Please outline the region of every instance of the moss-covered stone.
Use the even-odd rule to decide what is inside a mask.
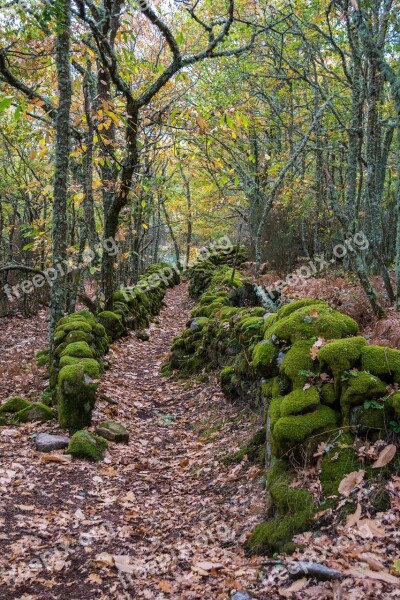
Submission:
[[[108,440],[118,443],[128,443],[129,439],[129,434],[126,428],[122,424],[111,421],[106,421],[99,424],[96,428],[96,433],[100,436]]]
[[[93,358],[93,351],[87,342],[82,341],[76,342],[68,344],[62,352],[60,357],[69,356],[80,358]]]
[[[340,400],[344,424],[349,425],[350,408],[355,405],[363,404],[365,400],[383,397],[386,393],[386,386],[378,377],[374,376],[367,372],[361,371],[351,371],[347,381],[343,388]]]
[[[263,340],[254,347],[252,355],[252,366],[259,375],[264,376],[272,376],[278,373],[277,360],[279,350],[268,340]]]
[[[67,334],[65,340],[67,344],[70,344],[78,342],[83,341],[90,345],[91,344],[92,344],[94,340],[94,336],[91,334],[79,330],[77,331],[72,331]]]
[[[38,366],[44,366],[49,364],[49,351],[50,350],[47,349],[39,351],[36,354],[36,361]]]
[[[306,390],[295,390],[284,397],[280,405],[280,413],[282,417],[290,415],[297,415],[309,412],[315,409],[320,403],[319,393],[315,386],[309,388]]]
[[[35,402],[14,414],[13,421],[15,423],[21,423],[39,421],[45,421],[53,419],[54,415],[51,409],[47,406],[39,402]]]
[[[386,432],[386,416],[384,406],[382,409],[372,408],[366,408],[363,406],[356,406],[351,409],[350,416],[350,423],[353,432],[359,435],[368,435],[377,432],[382,432],[383,437]]]
[[[25,409],[33,405],[27,400],[19,396],[15,396],[8,399],[5,403],[0,406],[0,413],[6,414],[9,413],[16,413]]]
[[[309,339],[313,337],[322,337],[326,339],[339,339],[358,334],[358,326],[356,322],[348,316],[329,308],[323,302],[297,309],[284,318],[279,318],[279,312],[277,321],[266,330],[264,335],[267,339],[276,337],[278,340],[294,342],[300,339]]]
[[[320,393],[321,402],[327,405],[331,405],[335,404],[338,400],[339,396],[335,386],[333,383],[326,383],[321,386]]]
[[[337,425],[337,420],[336,413],[330,408],[321,404],[312,412],[302,415],[290,415],[279,418],[273,429],[272,436],[272,440],[273,450],[276,456],[282,456],[294,447],[307,441],[309,438],[327,430],[331,431],[335,429]]]
[[[282,319],[286,318],[296,311],[302,308],[307,307],[316,307],[321,306],[326,307],[328,306],[325,301],[311,298],[306,298],[300,300],[291,302],[285,305],[278,310],[276,317],[276,319]]]
[[[86,426],[90,425],[92,412],[95,402],[95,398],[97,387],[94,379],[85,372],[85,368],[79,364],[66,366],[61,369],[58,380],[58,416],[61,427],[70,431],[76,431]]]
[[[368,346],[363,349],[361,355],[361,368],[365,371],[367,371],[374,375],[400,384],[400,351],[390,348],[378,346]]]
[[[90,433],[86,431],[77,431],[71,438],[67,450],[68,453],[75,457],[86,459],[93,461],[100,461],[104,459],[104,454],[107,447],[107,442],[101,437]]]
[[[340,377],[340,374],[351,369],[356,366],[361,356],[361,352],[367,343],[364,337],[354,337],[334,341],[322,347],[318,353],[318,358],[322,371],[328,370],[336,377]]]
[[[310,372],[311,374],[316,368],[310,354],[310,350],[314,340],[300,340],[295,342],[285,355],[280,368],[280,373],[287,376],[290,380],[292,382],[293,388],[303,388],[308,381]]]
[[[345,475],[363,468],[358,458],[357,453],[352,446],[354,439],[350,434],[344,434],[332,448],[329,452],[325,454],[322,460],[321,467],[320,480],[324,496],[328,500],[333,496],[338,496],[338,488]],[[329,502],[331,507],[335,502]]]
[[[71,319],[72,314],[71,316],[65,319],[69,319],[63,323],[60,321],[56,329],[55,333],[61,332],[68,333],[72,331],[81,331],[87,333],[92,333],[92,326],[83,318],[76,319],[76,318]]]
[[[121,315],[111,311],[102,311],[98,316],[100,323],[105,329],[108,335],[114,340],[115,340],[124,335],[126,335],[127,331],[125,326]]]

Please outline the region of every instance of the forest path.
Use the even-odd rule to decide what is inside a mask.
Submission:
[[[245,558],[242,545],[247,533],[263,518],[263,491],[259,481],[262,473],[259,467],[245,461],[237,465],[226,466],[220,459],[247,441],[257,427],[254,416],[227,402],[213,376],[188,382],[163,378],[159,371],[174,336],[184,328],[191,308],[186,285],[182,284],[168,291],[158,322],[151,325],[149,342],[140,342],[134,333],[114,344],[110,351],[111,368],[102,378],[94,423],[107,419],[122,422],[130,432],[129,445],[111,444],[105,462],[94,464],[77,460],[67,463],[43,462],[43,455],[35,451],[31,435],[43,431],[57,433],[57,425],[30,425],[4,431],[0,437],[3,496],[0,519],[0,597],[51,599],[121,598],[228,599],[233,589],[256,589],[261,599],[257,575],[261,558]],[[105,396],[117,402],[110,405]]]

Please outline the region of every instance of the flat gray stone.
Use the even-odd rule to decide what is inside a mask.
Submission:
[[[129,434],[126,428],[122,424],[110,421],[99,424],[96,428],[96,434],[110,441],[122,443],[127,443],[129,440]]]
[[[251,597],[249,593],[245,592],[238,592],[230,599],[233,600],[256,600]]]
[[[45,433],[41,433],[37,435],[35,442],[36,444],[36,450],[43,452],[50,452],[54,450],[63,449],[67,447],[69,443],[70,439],[68,436],[62,435],[53,435]]]

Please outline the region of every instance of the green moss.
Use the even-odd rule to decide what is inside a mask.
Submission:
[[[79,364],[66,366],[61,369],[58,379],[58,414],[59,422],[61,427],[70,431],[76,431],[90,424],[92,411],[95,403],[95,398],[97,386],[93,379],[85,370],[85,366],[78,363]]]
[[[68,333],[72,331],[81,331],[87,333],[92,333],[92,326],[83,318],[75,319],[77,318],[71,319],[71,317],[67,317],[68,320],[61,324],[62,319],[57,326],[55,333],[60,332]]]
[[[72,331],[66,336],[65,340],[67,344],[83,341],[89,344],[89,345],[93,342],[94,338],[95,337],[91,334],[86,333],[82,331]]]
[[[273,450],[277,456],[282,456],[292,448],[307,441],[310,437],[326,430],[331,430],[335,428],[337,423],[336,418],[336,414],[333,410],[326,406],[320,405],[315,411],[302,415],[293,415],[282,417],[278,420],[273,429],[272,436],[272,442]]]
[[[36,361],[38,366],[44,366],[49,364],[49,351],[50,350],[46,349],[44,350],[38,351],[35,356],[36,356]]]
[[[257,317],[251,316],[253,317],[247,317],[241,321],[239,325],[240,329],[241,335],[242,340],[246,342],[255,336],[261,337],[264,327],[264,322],[263,318]]]
[[[67,356],[71,356],[81,358],[93,358],[93,352],[87,342],[82,341],[78,342],[75,342],[67,345],[65,349],[61,352],[61,357]]]
[[[315,409],[320,403],[319,393],[316,387],[311,387],[306,390],[296,390],[284,397],[280,405],[280,413],[282,417],[289,415],[303,414]]]
[[[361,435],[367,435],[371,432],[378,431],[382,431],[382,435],[386,433],[386,417],[384,409],[380,410],[375,408],[365,408],[362,406],[355,406],[350,413],[350,424],[352,427],[352,431]]]
[[[293,536],[309,528],[310,520],[315,510],[315,505],[311,492],[306,489],[289,487],[293,480],[293,474],[289,469],[286,461],[273,458],[267,477],[267,487],[274,506],[279,514],[272,520],[257,526],[246,543],[247,548],[253,553],[292,552],[295,547],[292,541]]]
[[[320,481],[325,498],[338,495],[338,488],[345,475],[351,472],[359,470],[363,466],[359,461],[356,451],[351,446],[355,440],[350,434],[344,434],[341,438],[339,443],[332,448],[328,453],[324,455],[321,465]],[[330,502],[329,505],[335,504]]]
[[[400,392],[396,392],[391,398],[391,403],[394,410],[397,416],[400,416]]]
[[[400,383],[400,351],[386,347],[376,346],[368,346],[362,350],[361,357],[361,366],[364,371],[367,371],[374,375],[392,380],[397,383]]]
[[[325,307],[329,306],[323,300],[319,300],[310,298],[306,298],[301,300],[295,301],[285,305],[277,311],[276,319],[283,319],[289,316],[293,313],[301,308],[313,306],[312,307],[324,306]]]
[[[366,346],[367,343],[364,337],[353,337],[334,341],[322,347],[318,353],[318,358],[322,371],[328,369],[336,378],[342,373],[351,369],[356,365],[360,358],[362,349]]]
[[[15,396],[8,399],[5,403],[0,406],[0,413],[15,413],[23,410],[33,405],[29,401],[19,396]]]
[[[324,404],[329,405],[333,405],[338,399],[338,394],[336,390],[335,385],[332,383],[326,383],[321,386],[320,393],[321,402]]]
[[[272,343],[267,340],[263,340],[254,347],[252,355],[252,366],[260,376],[274,376],[278,371],[276,362],[278,355],[278,350]]]
[[[280,318],[271,326],[265,332],[265,338],[271,338],[274,336],[279,340],[295,342],[300,339],[308,339],[314,337],[323,337],[326,339],[338,339],[350,336],[356,335],[358,331],[358,325],[353,319],[329,308],[323,303],[320,304],[307,306],[296,310],[284,318]]]
[[[309,379],[308,373],[313,372],[314,367],[314,363],[311,358],[310,351],[311,347],[314,343],[313,340],[300,340],[295,342],[284,357],[280,369],[280,373],[288,377],[292,383],[294,388],[303,388]]]
[[[67,333],[62,329],[57,329],[59,330],[56,330],[53,337],[54,343],[56,345],[60,343],[66,337]]]
[[[111,311],[102,311],[98,316],[100,323],[105,329],[108,335],[114,340],[126,334],[126,326],[125,326],[121,315]]]
[[[96,323],[94,327],[93,325],[93,334],[98,337],[103,337],[107,336],[106,331],[103,325],[99,323]]]
[[[277,396],[271,399],[268,406],[268,412],[270,423],[270,432],[273,432],[274,427],[276,423],[277,423],[281,416],[280,410],[280,406],[284,398]]]
[[[68,453],[75,457],[96,461],[101,461],[104,457],[104,452],[107,448],[107,442],[101,437],[90,433],[86,431],[77,431],[71,438],[67,450]]]
[[[45,421],[53,419],[54,415],[51,409],[47,406],[39,402],[35,402],[14,414],[13,421],[15,423],[22,423],[34,421]]]
[[[365,400],[383,397],[386,393],[386,386],[379,378],[374,376],[369,373],[362,371],[361,372],[353,371],[349,374],[349,378],[342,392],[340,400],[342,411],[344,424],[348,425],[349,423],[350,408],[354,405],[363,404]]]

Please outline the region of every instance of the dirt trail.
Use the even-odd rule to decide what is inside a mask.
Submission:
[[[102,378],[94,423],[106,418],[124,422],[130,433],[129,445],[111,444],[105,462],[98,464],[76,461],[67,464],[43,462],[33,446],[32,435],[44,431],[57,433],[57,424],[29,425],[19,428],[0,428],[0,472],[1,494],[0,532],[0,598],[82,599],[91,598],[182,598],[227,599],[232,591],[244,588],[255,589],[260,558],[244,558],[242,544],[246,535],[263,516],[262,470],[245,461],[237,465],[225,466],[221,459],[248,439],[257,428],[254,416],[225,401],[213,376],[204,381],[174,381],[160,376],[159,368],[169,349],[173,337],[184,328],[190,309],[186,285],[181,285],[167,292],[166,303],[157,323],[150,327],[150,342],[140,342],[134,333],[113,345],[109,355],[111,367]],[[111,405],[105,397],[117,402]]]

